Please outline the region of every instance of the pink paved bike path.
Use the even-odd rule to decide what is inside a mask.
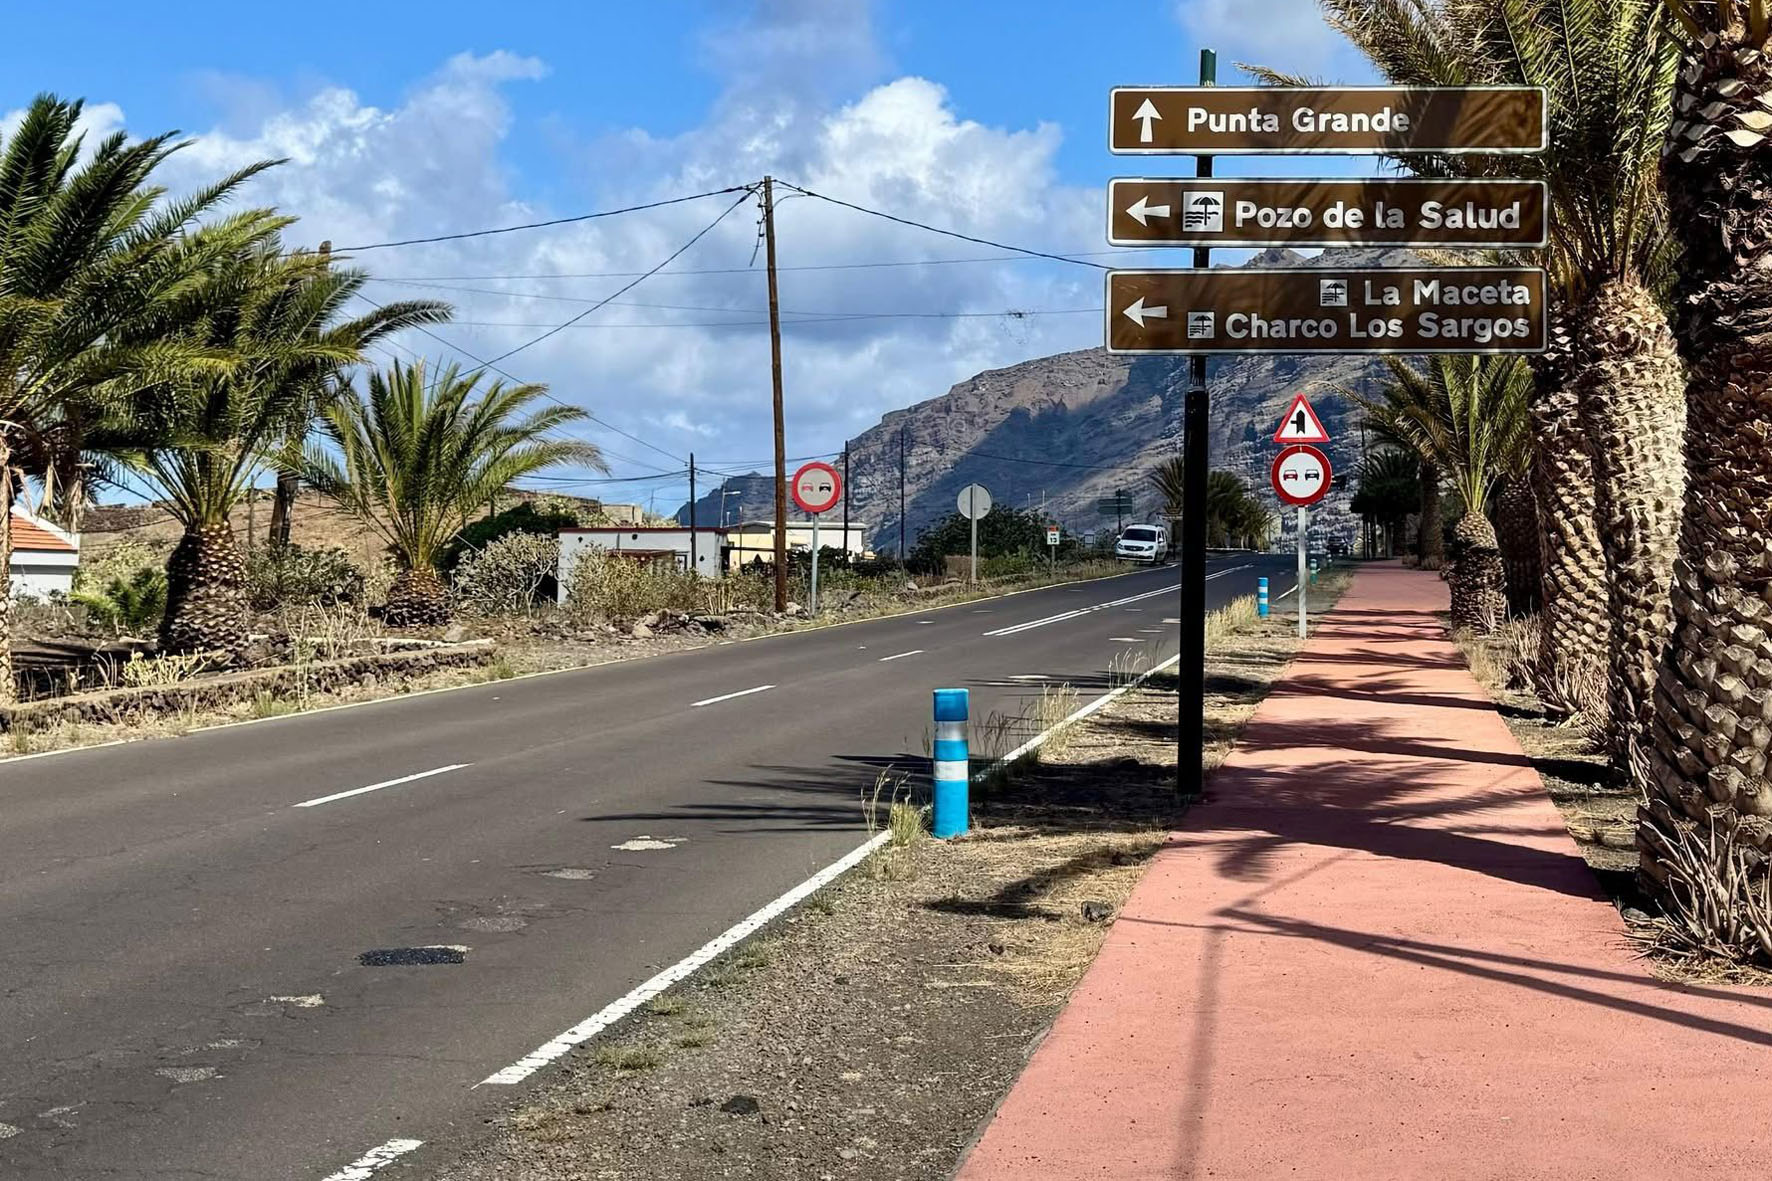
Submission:
[[[1133,893],[1098,958],[958,1175],[964,1181],[1031,1181],[1036,1178],[1608,1178],[1745,1178],[1772,1176],[1772,991],[1666,985],[1653,980],[1626,947],[1621,919],[1601,896],[1536,774],[1434,618],[1448,599],[1437,577],[1383,565],[1364,568],[1253,719],[1184,830],[1174,834]]]

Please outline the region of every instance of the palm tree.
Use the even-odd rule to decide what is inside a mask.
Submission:
[[[336,456],[319,447],[309,449],[305,477],[384,539],[401,568],[388,595],[385,619],[396,626],[440,624],[449,619],[449,595],[437,571],[437,558],[459,531],[499,493],[520,477],[566,462],[606,472],[598,447],[587,442],[547,437],[550,432],[588,416],[583,410],[561,405],[530,409],[548,394],[544,385],[494,382],[480,390],[481,372],[462,373],[452,364],[427,383],[423,361],[370,373],[365,396],[349,393],[324,413],[321,426]]]
[[[1350,511],[1374,521],[1379,529],[1380,546],[1385,552],[1381,556],[1390,556],[1409,514],[1418,507],[1421,499],[1419,484],[1420,472],[1431,463],[1400,446],[1379,447],[1362,458],[1355,471],[1356,491],[1350,503]]]
[[[1649,798],[1638,833],[1644,874],[1697,948],[1738,958],[1772,961],[1772,917],[1766,904],[1772,844],[1772,787],[1767,780],[1767,753],[1772,741],[1772,662],[1763,659],[1769,626],[1766,591],[1772,574],[1772,449],[1768,444],[1772,359],[1764,326],[1772,322],[1772,206],[1763,195],[1772,188],[1772,15],[1767,0],[1666,0],[1685,44],[1664,172],[1672,227],[1683,248],[1675,329],[1690,367],[1687,449],[1691,489],[1683,511],[1674,586],[1675,629],[1660,662],[1660,689],[1654,696],[1655,724],[1646,757]]]
[[[1518,357],[1442,355],[1430,358],[1423,369],[1402,358],[1384,358],[1391,377],[1376,400],[1349,393],[1366,410],[1372,423],[1384,434],[1445,470],[1465,509],[1454,529],[1450,573],[1453,623],[1482,633],[1492,630],[1505,615],[1504,570],[1497,535],[1485,511],[1495,487],[1517,461],[1528,426],[1527,403],[1532,382],[1529,367]]]
[[[0,154],[0,705],[14,699],[10,644],[10,509],[22,475],[41,482],[45,509],[74,525],[86,493],[87,433],[95,420],[145,386],[184,374],[226,367],[227,359],[183,338],[163,334],[198,313],[190,294],[215,261],[275,232],[275,221],[263,211],[248,211],[205,224],[200,221],[268,163],[253,165],[174,201],[149,182],[156,168],[183,145],[168,134],[132,143],[120,132],[89,146],[76,130],[83,104],[43,94],[34,100]]]
[[[1539,492],[1553,527],[1545,535],[1546,576],[1564,593],[1545,596],[1551,675],[1564,652],[1579,652],[1598,605],[1568,600],[1568,592],[1606,595],[1610,751],[1620,765],[1648,720],[1656,657],[1671,625],[1668,590],[1684,476],[1681,459],[1684,377],[1665,312],[1655,293],[1670,273],[1664,206],[1656,193],[1660,151],[1670,119],[1676,48],[1659,0],[1321,0],[1331,24],[1345,32],[1394,83],[1511,83],[1543,86],[1547,93],[1551,148],[1535,158],[1431,157],[1408,166],[1436,175],[1534,174],[1548,182],[1553,242],[1543,258],[1553,277],[1567,355],[1549,358],[1539,390]],[[1594,520],[1595,530],[1558,528],[1570,518]],[[1600,554],[1569,548],[1597,539]],[[1593,574],[1603,556],[1604,579]]]
[[[431,302],[391,303],[355,319],[341,319],[345,307],[368,279],[361,271],[330,268],[325,260],[307,252],[283,253],[274,238],[242,252],[215,269],[195,295],[203,314],[183,335],[192,343],[231,359],[227,368],[163,382],[142,393],[110,426],[114,442],[141,480],[163,500],[185,529],[168,562],[168,600],[159,635],[166,650],[237,653],[246,643],[245,567],[229,520],[232,511],[281,447],[288,429],[306,414],[314,386],[344,367],[361,362],[365,347],[402,327],[442,321],[447,306]]]
[[[1179,538],[1185,493],[1185,462],[1182,457],[1176,456],[1165,460],[1149,473],[1150,482],[1160,495],[1163,503],[1162,511],[1169,524],[1169,531],[1172,538]]]

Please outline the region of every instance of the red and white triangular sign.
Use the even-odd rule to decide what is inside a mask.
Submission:
[[[1329,437],[1319,418],[1304,395],[1299,393],[1294,399],[1273,438],[1276,443],[1287,444],[1317,444],[1330,442]]]

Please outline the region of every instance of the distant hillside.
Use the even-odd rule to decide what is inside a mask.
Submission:
[[[982,483],[999,502],[1025,507],[1042,503],[1070,530],[1084,534],[1115,524],[1096,513],[1096,500],[1121,488],[1133,494],[1142,514],[1156,511],[1159,501],[1146,476],[1163,459],[1180,453],[1180,422],[1189,366],[1187,357],[1116,358],[1097,348],[1050,356],[978,374],[938,397],[892,413],[851,442],[852,516],[873,526],[873,544],[881,553],[896,553],[899,534],[900,431],[904,432],[907,538],[913,542],[919,528],[953,510],[958,490],[970,482]],[[1278,509],[1268,490],[1268,467],[1275,449],[1270,437],[1293,394],[1309,394],[1333,439],[1327,449],[1338,475],[1336,489],[1315,519],[1333,535],[1354,539],[1358,522],[1345,511],[1362,445],[1358,410],[1338,391],[1376,389],[1383,376],[1382,361],[1374,357],[1277,355],[1213,358],[1209,367],[1211,467],[1237,473]],[[1288,251],[1265,251],[1246,265],[1264,267],[1310,265],[1407,266],[1420,261],[1406,251],[1340,250],[1309,260]],[[763,474],[742,479],[743,517],[772,514],[772,480]],[[699,502],[698,518],[708,525],[718,520],[719,488]]]

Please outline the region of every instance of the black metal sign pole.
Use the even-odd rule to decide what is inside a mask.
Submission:
[[[1179,624],[1177,789],[1180,794],[1198,797],[1203,791],[1205,604],[1206,489],[1207,483],[1209,397],[1207,387],[1207,357],[1190,357],[1190,382],[1185,398],[1183,422],[1184,484]],[[1202,86],[1216,84],[1216,53],[1208,48],[1200,50],[1199,81]],[[1213,158],[1209,155],[1196,155],[1196,177],[1213,176]],[[1210,248],[1193,248],[1193,267],[1210,268]]]

